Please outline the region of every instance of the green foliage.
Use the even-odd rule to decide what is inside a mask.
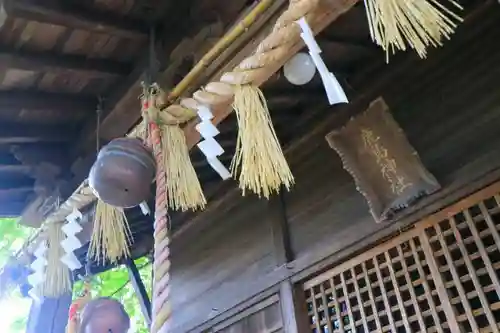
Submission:
[[[93,297],[108,296],[118,299],[124,306],[131,319],[134,330],[131,332],[142,333],[148,333],[148,331],[136,295],[129,281],[128,273],[125,267],[121,266],[95,276],[95,282],[92,286],[93,290]],[[16,218],[0,218],[0,268],[4,266],[10,257],[16,253],[35,230],[18,224]],[[28,317],[29,303],[26,312],[21,315],[17,315],[12,318],[5,318],[8,329],[7,333],[20,333],[25,331]],[[151,266],[145,257],[135,261],[147,290],[151,294],[152,279],[151,270]],[[21,299],[20,292],[16,291],[4,301],[9,304],[18,304]],[[75,294],[78,294],[82,288],[82,282],[77,282],[74,287]]]
[[[131,319],[132,324],[136,333],[148,333],[149,331],[145,323],[135,291],[130,283],[127,269],[123,266],[118,267],[101,273],[95,276],[92,286],[92,297],[113,297],[120,301],[124,306]],[[139,273],[151,298],[152,277],[151,270],[151,266],[146,258],[144,257],[139,259],[135,260],[135,264],[139,269]],[[77,282],[74,287],[75,294],[79,294],[82,289],[82,282]]]
[[[11,257],[16,253],[35,230],[35,229],[19,225],[16,218],[0,218],[0,268],[3,268]],[[5,325],[10,333],[24,332],[25,330],[28,316],[29,306],[26,302],[22,302],[22,297],[19,292],[19,288],[12,292],[7,292],[6,299],[1,301],[10,304],[16,304],[20,307],[14,316],[3,319],[8,322]]]
[[[28,238],[35,230],[31,228],[25,227],[19,224],[15,218],[0,218],[0,267],[4,266],[11,255],[12,256],[19,249]]]

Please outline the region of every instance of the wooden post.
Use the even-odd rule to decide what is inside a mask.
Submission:
[[[271,200],[271,209],[273,217],[271,227],[272,229],[274,253],[277,266],[281,266],[294,260],[294,255],[290,239],[286,206],[285,190],[283,187],[278,196],[273,197]]]
[[[133,287],[138,298],[139,303],[146,322],[148,326],[151,326],[152,321],[151,318],[151,303],[145,287],[138,270],[133,260],[129,259],[126,263],[126,265],[129,275],[131,283]]]
[[[279,294],[284,333],[298,333],[307,331],[307,317],[305,305],[307,304],[303,300],[304,294],[303,290],[293,285],[292,280],[288,279],[280,283]],[[292,262],[295,258],[291,241],[286,208],[286,198],[285,189],[281,189],[279,196],[273,198],[270,204],[271,205],[273,217],[271,226],[272,228],[274,251],[277,267],[282,266]]]
[[[33,301],[30,310],[26,331],[28,333],[36,333],[40,332],[49,333],[65,333],[68,320],[68,313],[72,300],[72,293],[68,293],[58,298],[43,298],[38,301]]]

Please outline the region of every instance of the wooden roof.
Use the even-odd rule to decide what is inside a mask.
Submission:
[[[221,1],[203,0],[187,0],[180,3],[172,1],[136,0],[119,1],[109,0],[82,1],[62,0],[4,0],[0,8],[0,216],[18,215],[41,191],[51,192],[58,181],[64,198],[85,177],[90,163],[79,169],[77,160],[91,161],[95,155],[96,148],[95,143],[87,143],[89,136],[96,138],[96,111],[99,99],[103,101],[103,124],[109,124],[107,116],[139,80],[147,67],[148,35],[152,26],[158,34],[157,50],[159,59],[162,63],[168,63],[168,56],[182,39],[205,25],[217,21],[229,23],[245,5],[245,1],[232,1],[230,6]],[[124,134],[129,128],[120,128],[116,135],[109,135],[104,127],[101,134],[106,140]],[[132,109],[134,123],[139,116],[136,99]]]

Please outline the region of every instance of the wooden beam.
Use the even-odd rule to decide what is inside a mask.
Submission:
[[[310,328],[307,323],[308,317],[304,292],[299,286],[293,284],[290,279],[280,282],[280,291],[279,291],[281,311],[283,322],[283,328],[285,333],[292,333],[307,332]]]
[[[115,14],[93,11],[81,6],[76,6],[75,2],[71,2],[66,0],[3,0],[3,9],[9,16],[34,21],[63,26],[68,28],[85,30],[93,32],[117,36],[127,38],[144,38],[148,33],[148,25],[142,22],[117,16]]]
[[[47,126],[26,124],[10,123],[0,123],[0,144],[30,143],[41,142],[65,142],[73,140],[74,136],[74,130],[64,126],[53,126],[55,125]]]
[[[97,99],[92,97],[82,97],[71,94],[51,93],[36,91],[28,91],[14,90],[12,91],[0,91],[0,110],[5,109],[11,110],[16,109],[21,110],[25,109],[30,110],[46,110],[67,112],[76,113],[94,113],[97,105]]]
[[[22,187],[4,188],[0,188],[0,198],[3,198],[9,196],[21,194],[26,193],[33,191],[33,187],[31,186],[20,186]]]
[[[8,165],[0,164],[0,173],[7,174],[15,174],[13,173],[20,174],[26,174],[26,175],[30,173],[32,169],[30,166],[19,164],[14,164]]]
[[[26,203],[22,202],[13,202],[11,201],[7,203],[1,202],[0,203],[0,218],[11,217],[15,217],[15,218],[19,217],[22,213],[23,210],[26,205]]]
[[[271,221],[271,229],[273,238],[274,252],[277,266],[285,265],[294,260],[294,253],[291,245],[291,241],[289,231],[288,219],[286,209],[286,200],[284,190],[283,188],[278,195],[273,196],[269,203],[271,209],[273,213],[273,217]]]
[[[68,314],[69,308],[72,302],[72,293],[68,292],[58,298],[42,298],[40,302],[32,302],[26,328],[26,333],[36,333],[40,332],[53,333],[65,333],[68,319]]]
[[[58,55],[47,52],[33,52],[9,49],[4,47],[0,47],[0,62],[7,67],[19,69],[27,71],[46,72],[77,71],[93,77],[99,77],[113,75],[121,76],[128,75],[132,68],[129,64],[102,59],[91,59],[84,56],[74,55]]]

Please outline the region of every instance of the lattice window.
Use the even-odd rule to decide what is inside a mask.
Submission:
[[[304,283],[311,329],[315,333],[349,332],[499,332],[500,314],[500,284],[499,280],[500,266],[500,195],[490,196],[499,192],[500,182],[419,223],[412,229],[387,242]]]

